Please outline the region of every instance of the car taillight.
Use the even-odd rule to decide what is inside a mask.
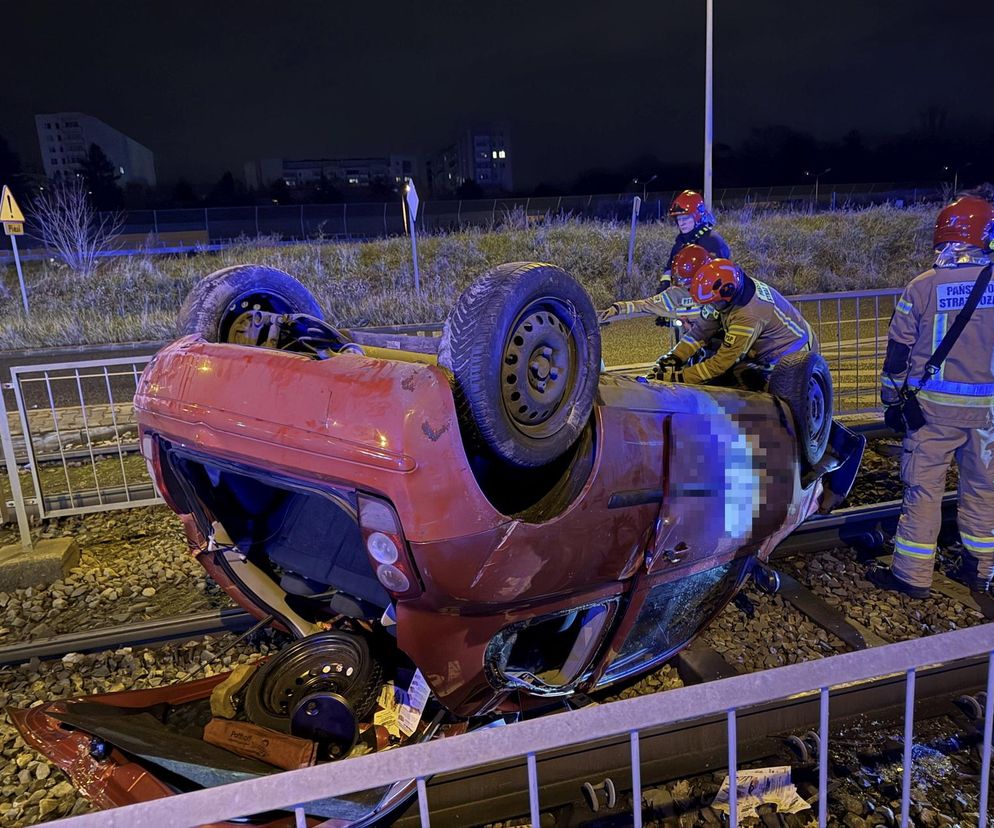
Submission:
[[[358,494],[359,524],[364,544],[377,578],[383,587],[395,598],[412,597],[421,593],[421,586],[406,544],[397,514],[388,502],[369,495]]]
[[[151,434],[143,434],[141,441],[141,453],[145,461],[148,474],[151,480],[155,494],[159,497],[163,497],[164,486],[161,474],[160,459],[158,456],[157,444]]]

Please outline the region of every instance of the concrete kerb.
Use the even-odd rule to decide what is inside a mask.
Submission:
[[[73,537],[61,537],[59,538],[46,538],[35,541],[31,547],[24,547],[20,543],[8,545],[0,548],[0,591],[5,592],[30,587],[47,586],[63,577],[80,562],[80,550]]]

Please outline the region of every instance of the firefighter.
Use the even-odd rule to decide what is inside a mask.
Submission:
[[[701,306],[700,318],[677,345],[657,361],[649,378],[696,384],[704,383],[741,386],[756,390],[765,389],[771,370],[783,355],[802,350],[818,350],[816,337],[800,313],[778,292],[763,282],[749,277],[729,259],[718,258],[704,265],[694,275],[690,289],[692,299]],[[719,340],[716,353],[692,365],[686,364],[694,354],[715,339]]]
[[[881,395],[887,423],[900,432],[908,430],[899,404],[911,388],[917,399],[926,424],[904,434],[901,470],[904,491],[891,568],[871,569],[866,575],[875,586],[921,598],[929,596],[941,515],[941,502],[950,458],[955,457],[959,471],[958,524],[963,550],[958,570],[952,575],[977,593],[987,594],[994,569],[994,364],[994,286],[990,286],[936,373],[923,381],[926,364],[966,301],[981,272],[991,261],[994,244],[994,206],[975,196],[962,196],[939,212],[933,233],[937,255],[934,266],[911,281],[898,302],[889,327],[887,349],[881,377]]]
[[[689,289],[692,277],[702,266],[713,259],[712,254],[704,248],[698,245],[691,244],[682,248],[674,258],[672,265],[673,284],[654,296],[644,299],[615,302],[607,309],[598,313],[599,320],[603,323],[639,316],[652,316],[671,320],[675,319],[688,323],[696,319],[700,313],[700,306],[693,301]]]
[[[688,245],[694,244],[702,247],[710,253],[713,258],[731,258],[730,250],[724,239],[715,230],[715,219],[700,193],[686,189],[674,198],[668,210],[668,216],[674,220],[679,231],[671,251],[660,287],[660,293],[669,286],[670,276],[677,254]]]

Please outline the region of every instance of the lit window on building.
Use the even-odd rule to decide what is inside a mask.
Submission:
[[[351,185],[358,185],[359,183],[359,178],[357,177],[349,177],[347,182]]]
[[[505,159],[506,157],[506,151],[502,149],[498,152],[500,153],[495,154],[495,157],[499,157],[501,159]]]
[[[493,150],[492,153],[492,157],[493,159],[497,159],[498,157],[498,152],[497,150]]]

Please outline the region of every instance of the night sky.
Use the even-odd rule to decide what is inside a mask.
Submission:
[[[586,168],[618,166],[646,153],[673,162],[698,160],[703,137],[704,0],[636,2],[389,2],[184,2],[53,2],[6,2],[0,14],[3,82],[0,86],[0,130],[26,164],[37,165],[34,113],[79,110],[102,119],[153,150],[160,183],[180,178],[210,183],[228,168],[240,179],[244,160],[266,157],[329,157],[431,151],[449,142],[460,124],[501,119],[511,125],[516,187],[570,179]],[[913,130],[928,105],[943,105],[954,128],[991,125],[993,3],[981,0],[945,5],[930,0],[715,0],[715,140],[735,145],[754,127],[780,123],[829,141],[857,128],[869,139]]]

